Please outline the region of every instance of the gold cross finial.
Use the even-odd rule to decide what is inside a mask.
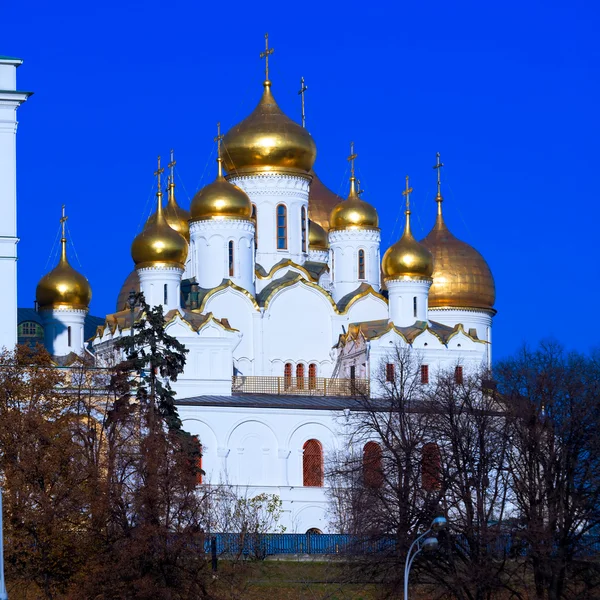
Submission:
[[[223,138],[224,140],[224,135],[221,134],[220,121],[217,124],[217,135],[214,139],[215,142],[217,142],[217,152],[218,172],[218,176],[222,178],[222,168],[221,145]]]
[[[265,37],[265,51],[260,54],[260,59],[265,58],[265,80],[269,82],[269,56],[274,53],[274,48],[269,48],[269,43],[268,39],[269,35],[267,32],[264,37]]]
[[[444,165],[440,159],[441,154],[438,151],[436,154],[437,161],[435,166],[434,164],[433,168],[437,171],[437,196],[441,198],[441,169]]]
[[[159,197],[162,196],[161,185],[161,175],[164,171],[164,168],[161,168],[161,159],[160,154],[157,159],[157,169],[154,173],[155,176],[157,176],[157,186],[158,190],[157,194]]]
[[[354,142],[351,142],[350,149],[350,154],[347,158],[347,159],[350,163],[351,167],[351,179],[354,180],[355,176],[355,167],[354,162],[358,155],[354,152]]]
[[[170,175],[168,185],[168,189],[171,195],[172,191],[175,186],[174,179],[175,181],[174,172],[174,168],[176,164],[174,157],[174,151],[172,148],[170,151],[170,162],[168,163],[168,167],[170,170]]]
[[[406,188],[402,193],[402,195],[406,197],[406,213],[410,215],[410,194],[412,193],[413,189],[414,188],[409,187],[409,177],[407,174],[406,179]]]
[[[303,76],[301,79],[301,88],[298,94],[301,95],[302,117],[302,126],[304,129],[306,120],[305,117],[305,99],[304,95],[308,88],[305,84],[305,81]]]
[[[66,215],[65,209],[65,205],[62,205],[62,216],[60,220],[62,228],[62,238],[65,239],[66,237],[65,232],[66,222],[68,218]]]

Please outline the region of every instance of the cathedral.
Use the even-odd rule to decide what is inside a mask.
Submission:
[[[440,155],[437,160],[437,194],[431,203],[432,230],[419,242],[411,232],[410,183],[406,177],[404,232],[382,256],[378,208],[363,200],[355,178],[356,153],[351,149],[349,190],[345,200],[326,188],[313,169],[317,150],[313,136],[279,109],[268,73],[270,48],[263,53],[267,66],[260,99],[254,111],[226,133],[217,132],[218,155],[214,181],[195,193],[189,211],[177,202],[173,154],[166,173],[158,160],[155,210],[131,244],[132,271],[120,288],[114,312],[99,319],[88,314],[92,291],[87,278],[70,265],[64,223],[59,263],[38,283],[35,308],[19,309],[17,322],[16,294],[7,312],[16,316],[0,333],[5,347],[20,342],[39,336],[60,365],[67,365],[77,356],[85,355],[98,366],[112,365],[120,356],[114,342],[130,333],[137,311],[129,302],[132,292],[142,292],[149,306],[163,305],[168,331],[189,349],[185,370],[173,385],[184,428],[201,439],[203,483],[233,485],[241,495],[276,494],[284,502],[282,523],[288,532],[330,531],[324,465],[328,454],[345,447],[344,424],[350,411],[360,410],[360,393],[382,398],[386,393],[386,378],[394,378],[393,349],[409,346],[418,356],[420,384],[431,385],[438,371],[452,369],[459,380],[469,371],[490,366],[495,289],[491,271],[479,252],[453,235],[444,221]],[[4,210],[16,210],[15,161],[16,111],[27,95],[16,91],[15,71],[20,61],[0,56],[0,90],[0,121],[0,199]],[[0,225],[8,230],[1,236],[3,281],[16,281],[16,230],[14,214]]]

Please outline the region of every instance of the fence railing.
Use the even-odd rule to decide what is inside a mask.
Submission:
[[[261,394],[288,395],[346,397],[360,397],[369,394],[369,381],[365,379],[347,379],[312,377],[298,377],[240,376],[233,376],[232,387],[232,394]]]

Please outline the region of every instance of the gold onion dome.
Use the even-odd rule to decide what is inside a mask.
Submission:
[[[250,220],[252,215],[252,204],[249,197],[242,189],[226,180],[223,176],[222,170],[221,143],[220,129],[217,137],[218,145],[218,171],[216,179],[196,193],[191,204],[191,220],[196,221],[210,219],[233,219]]]
[[[324,228],[317,223],[309,219],[309,249],[320,250],[328,250],[329,246],[328,241],[328,237],[327,233]]]
[[[156,217],[152,223],[146,225],[143,230],[134,240],[131,247],[131,255],[137,268],[162,265],[169,265],[183,268],[188,255],[188,244],[185,238],[168,224],[162,206],[162,195],[160,183],[160,161],[159,159],[158,179],[157,208]]]
[[[330,230],[357,229],[378,229],[378,215],[376,209],[370,204],[360,199],[355,190],[355,179],[353,175],[350,180],[351,184],[350,192],[348,198],[337,204],[333,209],[330,215]]]
[[[226,171],[230,174],[238,172],[262,172],[275,171],[310,172],[316,157],[316,145],[308,131],[285,115],[278,106],[271,92],[271,82],[267,80],[264,84],[264,91],[260,102],[251,114],[239,124],[231,128],[224,138],[224,164]]]
[[[401,238],[385,252],[382,262],[382,273],[385,280],[402,279],[430,279],[434,268],[434,263],[432,253],[423,245],[416,240],[412,233],[410,225],[410,211],[407,207],[406,213],[406,222],[404,232]]]
[[[36,291],[36,300],[40,309],[63,308],[79,309],[84,310],[88,308],[92,297],[91,287],[86,277],[74,269],[69,263],[67,258],[64,225],[66,218],[63,211],[63,232],[61,240],[61,256],[57,266],[39,281]]]
[[[310,184],[309,199],[309,219],[316,223],[326,230],[330,228],[329,218],[334,207],[344,200],[328,188],[319,178],[314,171],[311,171],[312,179]]]
[[[429,234],[420,242],[431,251],[434,259],[433,283],[430,289],[428,304],[430,308],[443,307],[457,307],[487,309],[492,309],[495,301],[495,284],[490,268],[481,254],[471,246],[457,239],[448,229],[443,219],[441,206],[443,199],[439,191],[436,200],[438,204],[438,213],[435,225]]]

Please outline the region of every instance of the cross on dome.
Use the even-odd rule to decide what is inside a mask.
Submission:
[[[308,88],[305,84],[305,80],[303,76],[301,79],[301,88],[298,93],[301,97],[302,117],[302,127],[305,128],[306,119],[305,116],[305,92],[306,92]]]
[[[410,194],[412,193],[413,189],[412,187],[409,187],[409,176],[407,175],[405,179],[406,179],[406,187],[402,194],[406,199],[406,214],[410,214]]]
[[[260,55],[260,59],[265,58],[265,81],[269,81],[269,56],[274,53],[274,48],[269,48],[269,40],[268,42],[269,35],[267,32],[264,37],[265,37],[265,49]]]

